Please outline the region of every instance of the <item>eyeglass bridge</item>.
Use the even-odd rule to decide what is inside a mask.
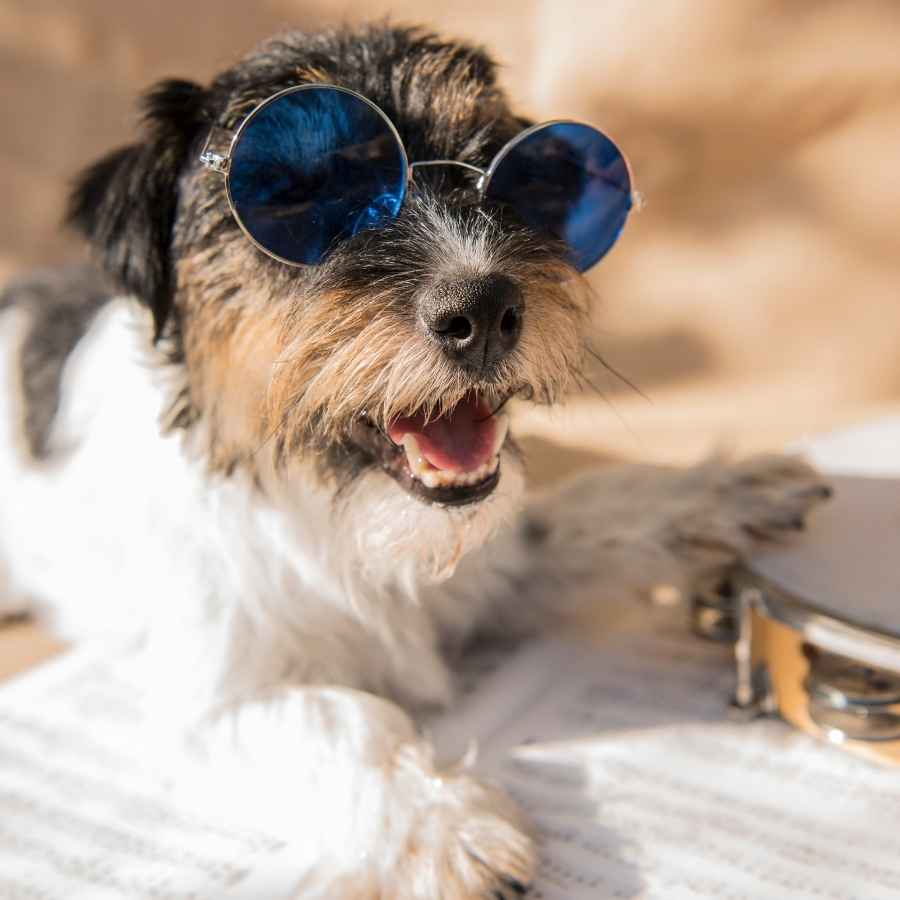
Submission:
[[[483,188],[488,174],[487,170],[471,164],[457,160],[440,159],[436,160],[416,161],[409,163],[409,180],[413,180],[414,172],[416,168],[422,168],[438,166],[454,166],[463,168],[478,175],[479,177],[475,187],[480,193]]]

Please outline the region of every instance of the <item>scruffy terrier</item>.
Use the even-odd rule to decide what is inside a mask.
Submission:
[[[495,157],[531,125],[509,109],[484,52],[412,29],[379,26],[273,39],[205,87],[182,81],[163,82],[147,95],[143,136],[85,171],[73,192],[69,218],[94,247],[98,266],[50,272],[13,285],[0,299],[4,368],[0,396],[0,597],[8,612],[26,607],[68,638],[139,636],[150,659],[161,729],[185,737],[232,804],[269,810],[302,837],[297,896],[435,900],[522,895],[534,874],[534,848],[511,800],[459,768],[439,772],[414,716],[453,701],[452,659],[470,643],[492,633],[528,632],[585,603],[638,596],[658,582],[686,587],[751,552],[754,541],[799,528],[807,510],[828,491],[802,462],[778,457],[676,470],[626,465],[580,476],[556,491],[525,498],[522,460],[500,407],[512,397],[551,405],[579,380],[591,293],[580,273],[594,248],[541,226],[540,215],[572,214],[571,184],[560,175],[559,132],[542,130],[540,154],[504,167],[505,198]],[[529,220],[528,191],[538,181],[561,189]],[[579,178],[603,181],[586,163]]]

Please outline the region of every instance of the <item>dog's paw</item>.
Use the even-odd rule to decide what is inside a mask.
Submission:
[[[765,539],[776,539],[788,533],[804,529],[807,515],[818,504],[830,498],[833,492],[825,477],[802,459],[781,455],[767,455],[749,459],[726,469],[724,492],[738,522],[751,537]]]
[[[554,611],[560,607],[556,597],[562,584],[568,606],[646,597],[662,584],[689,593],[699,582],[725,575],[736,563],[747,560],[762,541],[782,539],[802,532],[808,512],[832,494],[826,479],[798,457],[768,454],[735,463],[716,459],[688,469],[629,464],[584,472],[559,487],[532,498],[517,533],[510,565],[531,573],[538,604],[551,594]]]
[[[808,514],[816,505],[830,498],[832,490],[823,476],[799,458],[781,455],[765,455],[734,463],[710,463],[686,474],[685,490],[696,489],[697,496],[683,517],[674,521],[674,539],[671,547],[681,555],[702,554],[712,562],[728,563],[749,556],[758,542],[784,539],[804,530]]]
[[[534,876],[536,851],[513,801],[500,791],[463,774],[428,777],[424,788],[428,799],[415,817],[406,842],[389,876],[384,896],[402,900],[516,900],[526,895]]]

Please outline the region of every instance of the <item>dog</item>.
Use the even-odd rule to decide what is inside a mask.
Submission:
[[[507,427],[506,400],[556,404],[581,378],[591,291],[557,235],[544,234],[499,205],[473,197],[475,176],[532,124],[510,110],[485,51],[413,28],[376,25],[275,37],[207,85],[166,81],[146,94],[142,136],[84,171],[73,190],[68,218],[94,249],[91,264],[39,273],[10,286],[0,300],[3,369],[0,389],[0,601],[6,614],[28,612],[68,639],[133,640],[152,663],[155,727],[189,747],[232,808],[278,816],[309,852],[298,864],[298,897],[425,899],[516,896],[525,893],[535,872],[535,846],[513,801],[460,767],[439,768],[418,717],[454,701],[453,660],[477,639],[538,631],[589,604],[640,598],[659,582],[688,589],[750,554],[756,542],[792,534],[829,489],[803,461],[774,455],[731,464],[717,459],[687,470],[624,464],[581,474],[552,490],[526,495],[523,455]],[[316,260],[297,265],[261,248],[260,230],[242,216],[215,142],[230,139],[262,104],[302,86],[332,86],[340,95],[326,97],[389,135],[374,153],[380,162],[402,145],[409,161],[445,162],[414,169],[401,205],[379,221],[316,250],[314,234],[301,242]],[[305,215],[301,197],[289,215]]]

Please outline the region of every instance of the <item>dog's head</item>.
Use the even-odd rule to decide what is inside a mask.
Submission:
[[[410,506],[433,505],[449,516],[459,506],[470,519],[498,502],[498,485],[516,464],[501,409],[511,396],[551,404],[564,392],[581,366],[588,291],[560,242],[529,228],[507,211],[475,199],[473,172],[456,165],[416,169],[401,210],[393,220],[338,242],[316,266],[290,266],[260,251],[245,235],[230,208],[222,175],[200,164],[201,149],[211,134],[231,135],[256,106],[278,92],[297,85],[324,83],[353,90],[379,106],[395,125],[410,160],[452,160],[485,168],[499,149],[529,124],[512,113],[495,81],[494,65],[482,51],[409,29],[375,27],[313,36],[290,34],[271,41],[206,87],[168,81],[147,94],[145,138],[103,159],[83,175],[72,197],[71,218],[93,243],[106,269],[151,309],[159,343],[186,375],[169,423],[202,433],[212,467],[226,472],[244,466],[284,473],[313,460],[319,478],[339,489],[374,476]]]

